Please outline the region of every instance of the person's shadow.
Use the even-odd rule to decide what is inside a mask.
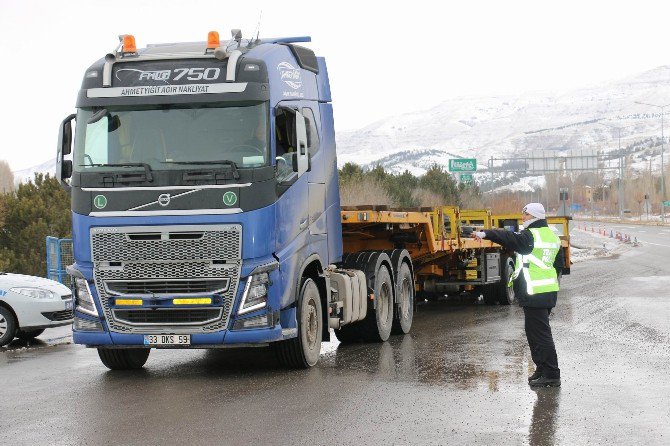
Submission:
[[[552,445],[556,444],[555,438],[557,423],[560,394],[560,388],[539,388],[534,390],[537,396],[536,400],[533,407],[533,412],[528,437],[528,442],[531,446],[540,445]]]

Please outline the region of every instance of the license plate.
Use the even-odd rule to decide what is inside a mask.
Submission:
[[[144,345],[190,345],[191,342],[190,335],[144,335]]]
[[[71,300],[65,302],[65,310],[67,311],[71,311],[73,308],[73,301]]]

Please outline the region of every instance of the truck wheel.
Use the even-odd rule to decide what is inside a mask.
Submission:
[[[25,331],[21,330],[17,330],[15,336],[19,339],[26,341],[30,341],[35,339],[38,336],[44,332],[44,329],[38,329],[34,330]]]
[[[513,287],[508,287],[507,285],[510,277],[513,275],[515,267],[513,258],[505,256],[507,257],[503,257],[501,280],[498,284],[498,302],[502,305],[509,305],[513,303],[515,299],[515,295]]]
[[[414,281],[409,266],[403,262],[398,272],[397,281],[397,289],[396,304],[394,307],[394,316],[393,325],[391,333],[395,335],[400,334],[406,334],[410,332],[411,326],[413,321],[414,299]]]
[[[1,347],[11,342],[14,338],[16,330],[16,322],[13,315],[11,311],[4,307],[0,306],[0,347]]]
[[[142,368],[148,359],[151,350],[147,348],[127,349],[116,349],[98,348],[97,350],[101,361],[106,367],[112,370],[130,370]]]
[[[334,330],[335,335],[339,342],[343,344],[349,344],[354,343],[360,340],[361,338],[357,328],[358,323],[354,323],[349,325],[344,326],[340,329]]]
[[[487,284],[482,286],[482,292],[484,303],[487,305],[495,305],[498,301],[498,283]]]
[[[302,285],[297,307],[298,327],[298,337],[273,343],[279,362],[283,365],[292,368],[308,368],[313,366],[318,362],[321,349],[323,321],[320,294],[317,286],[312,279],[306,279]]]
[[[375,311],[369,311],[365,319],[361,321],[360,330],[362,336],[365,340],[375,342],[382,342],[389,339],[393,323],[393,285],[389,271],[387,267],[382,265],[375,275],[374,296],[376,307]]]

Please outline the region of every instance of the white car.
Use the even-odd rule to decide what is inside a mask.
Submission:
[[[55,327],[71,324],[73,319],[73,300],[71,290],[58,282],[39,277],[16,274],[0,273],[0,347],[6,345],[16,337],[25,340],[30,340],[41,334],[46,328]]]

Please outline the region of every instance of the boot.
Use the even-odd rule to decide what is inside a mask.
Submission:
[[[528,380],[529,382],[537,379],[541,377],[542,375],[542,371],[540,367],[537,367],[533,374],[528,377]]]
[[[560,378],[549,378],[542,376],[534,380],[528,382],[531,387],[561,387],[561,382]]]

